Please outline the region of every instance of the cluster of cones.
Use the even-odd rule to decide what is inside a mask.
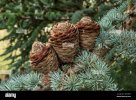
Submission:
[[[30,61],[33,69],[40,72],[44,73],[46,76],[50,71],[54,71],[58,69],[60,63],[72,63],[74,59],[74,57],[78,54],[78,50],[81,48],[87,50],[92,51],[95,45],[95,41],[100,32],[100,26],[89,17],[84,17],[75,25],[68,22],[69,21],[64,22],[60,22],[53,26],[53,27],[50,33],[51,34],[49,40],[46,44],[39,42],[34,42],[32,46],[32,50],[30,52]]]

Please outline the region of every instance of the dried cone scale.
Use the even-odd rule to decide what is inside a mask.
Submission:
[[[55,50],[62,63],[68,63],[73,62],[73,60],[78,51],[79,47],[79,36],[77,28],[72,24],[70,24],[70,23],[66,21],[67,22],[62,22],[58,23],[55,25],[53,27],[51,31],[51,36],[49,40],[49,41]]]
[[[59,62],[58,61],[57,56],[54,50],[49,43],[44,44],[40,42],[34,42],[32,46],[32,50],[30,52],[30,57],[29,55],[30,59],[30,62],[32,66],[32,69],[37,71],[40,72],[44,73],[45,74],[49,73],[49,71],[53,71],[57,70],[59,66]]]
[[[77,29],[78,27],[79,33],[79,39],[81,48],[91,51],[92,51],[95,45],[95,41],[100,32],[98,31],[100,31],[100,27],[96,22],[92,21],[92,19],[90,17],[86,16],[82,18],[76,25]]]

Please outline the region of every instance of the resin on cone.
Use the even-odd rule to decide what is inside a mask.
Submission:
[[[68,63],[73,62],[74,58],[78,51],[79,47],[79,36],[77,28],[72,24],[70,24],[70,23],[66,21],[67,22],[60,22],[53,26],[52,30],[51,31],[51,36],[49,40],[49,41],[55,50],[62,63]]]
[[[44,44],[40,42],[36,41],[38,42],[34,42],[32,46],[32,50],[30,52],[30,57],[29,55],[30,59],[30,62],[32,66],[32,69],[37,71],[40,72],[44,73],[45,74],[49,73],[49,71],[56,71],[58,69],[59,65],[58,59],[56,54],[54,50],[49,43]]]
[[[79,33],[79,39],[81,48],[85,49],[89,51],[92,51],[95,46],[95,42],[97,37],[100,33],[100,26],[94,21],[89,17],[87,16],[83,17],[76,25],[77,29],[78,27]]]

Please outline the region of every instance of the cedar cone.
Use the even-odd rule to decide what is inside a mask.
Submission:
[[[77,28],[72,24],[68,23],[70,22],[64,21],[66,22],[62,22],[55,24],[57,25],[54,25],[51,31],[51,36],[49,40],[49,41],[55,50],[62,63],[68,63],[73,62],[73,60],[78,51],[79,45],[79,37]]]
[[[41,72],[45,74],[49,73],[49,71],[53,71],[57,70],[59,66],[59,62],[58,61],[57,56],[54,50],[49,43],[44,44],[40,42],[34,42],[32,46],[32,50],[30,52],[30,57],[29,55],[30,59],[30,62],[32,66],[32,69],[37,70],[35,71]]]
[[[84,49],[92,51],[95,46],[95,41],[100,32],[100,27],[96,22],[92,21],[92,19],[90,17],[86,16],[82,18],[76,25],[79,31],[79,36],[80,46]]]

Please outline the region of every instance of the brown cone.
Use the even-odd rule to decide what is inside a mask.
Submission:
[[[82,18],[76,25],[77,29],[78,27],[79,32],[79,36],[80,46],[84,49],[91,51],[92,51],[95,45],[95,41],[100,32],[100,27],[96,22],[92,21],[92,19],[90,17],[86,16]]]
[[[67,22],[61,22],[53,26],[52,30],[51,31],[51,36],[49,40],[49,41],[55,50],[62,63],[66,63],[73,62],[73,60],[78,51],[79,47],[79,37],[77,28],[72,24],[70,24],[70,23],[66,21]]]
[[[46,45],[40,42],[34,42],[32,46],[32,50],[30,52],[30,56],[29,56],[30,58],[30,62],[32,66],[32,69],[43,73],[46,74],[50,72],[48,71],[54,71],[58,69],[59,65],[59,64],[56,53],[55,52],[49,43],[46,44]]]

